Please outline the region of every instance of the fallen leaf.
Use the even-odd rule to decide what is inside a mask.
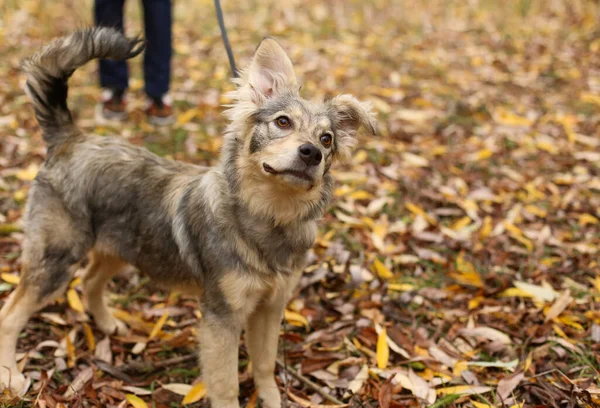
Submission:
[[[524,377],[524,373],[521,372],[504,378],[499,381],[497,389],[497,394],[501,401],[505,401],[519,384]]]
[[[0,276],[5,282],[15,285],[19,284],[20,280],[20,277],[16,275],[8,273],[1,273]]]
[[[152,340],[155,337],[161,333],[162,328],[164,325],[169,316],[169,312],[165,312],[159,319],[156,324],[153,328],[148,337],[148,340]]]
[[[570,290],[568,289],[562,293],[547,312],[545,321],[547,322],[559,316],[567,307],[573,300],[570,295]]]
[[[557,293],[551,286],[547,285],[542,286],[530,284],[525,282],[519,281],[514,282],[515,287],[522,290],[524,292],[529,294],[536,299],[542,303],[547,302],[551,302],[557,298]]]
[[[148,406],[146,402],[139,397],[133,394],[127,394],[126,397],[127,402],[133,406],[135,408],[148,408]]]
[[[394,277],[393,273],[378,259],[376,257],[373,262],[373,266],[378,276],[383,279],[388,280]]]
[[[307,319],[302,315],[299,313],[286,309],[284,311],[284,317],[287,322],[294,325],[307,328],[309,327],[309,323]]]
[[[162,387],[174,393],[183,396],[187,396],[185,395],[189,394],[192,389],[192,385],[180,383],[172,383],[170,384],[163,384]]]
[[[386,330],[384,327],[378,335],[376,355],[377,355],[377,364],[378,368],[383,369],[387,367],[389,359],[389,347],[387,341],[387,335]]]
[[[509,336],[496,329],[483,326],[473,328],[465,328],[458,331],[462,335],[470,337],[481,337],[493,341],[497,341],[503,344],[510,344],[511,340]]]
[[[74,289],[69,289],[67,292],[67,299],[70,307],[74,310],[80,313],[84,313],[85,311],[84,307],[76,290]]]
[[[199,382],[193,386],[185,396],[181,404],[191,404],[200,400],[206,396],[206,388],[204,382]]]
[[[436,393],[439,395],[457,394],[458,395],[473,395],[484,394],[493,390],[493,388],[488,386],[473,386],[463,385],[461,386],[453,386],[436,389]]]

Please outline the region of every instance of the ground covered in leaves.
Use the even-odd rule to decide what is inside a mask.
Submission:
[[[335,167],[336,202],[323,221],[310,263],[286,314],[286,330],[282,331],[277,379],[291,406],[347,405],[355,407],[571,407],[600,405],[600,267],[598,263],[600,238],[600,38],[598,5],[584,0],[522,1],[393,1],[290,0],[283,2],[223,2],[233,47],[240,63],[247,62],[259,39],[268,34],[278,37],[295,62],[305,96],[318,98],[348,92],[372,102],[378,114],[380,135],[362,138],[352,161]],[[19,365],[33,381],[23,400],[3,394],[4,406],[74,407],[181,406],[182,402],[207,407],[195,355],[198,314],[194,298],[162,292],[135,271],[111,282],[111,307],[133,329],[127,337],[105,337],[83,311],[79,278],[73,281],[66,296],[33,316],[19,342]],[[70,104],[80,126],[89,132],[122,137],[162,155],[196,163],[215,164],[221,143],[223,92],[230,90],[227,61],[210,1],[175,1],[175,45],[173,91],[178,120],[170,129],[156,130],[144,122],[140,58],[131,62],[130,120],[121,127],[106,127],[95,122],[96,64],[87,65],[71,79]],[[5,1],[0,4],[0,227],[0,305],[19,280],[23,208],[29,185],[45,155],[39,131],[22,89],[19,61],[45,42],[91,21],[91,2]],[[257,406],[244,346],[240,351],[241,402],[251,407]],[[138,3],[128,2],[128,33],[140,32]]]

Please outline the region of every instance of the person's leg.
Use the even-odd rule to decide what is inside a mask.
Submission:
[[[101,87],[110,89],[119,92],[124,92],[128,85],[128,69],[126,61],[99,60],[100,83]],[[122,31],[124,30],[123,17],[124,0],[95,0],[94,10],[96,25],[116,28]]]
[[[168,92],[169,88],[171,69],[172,41],[172,6],[170,0],[143,0],[145,33],[146,39],[146,48],[144,58],[144,68],[145,90],[148,96],[154,100],[159,100]]]

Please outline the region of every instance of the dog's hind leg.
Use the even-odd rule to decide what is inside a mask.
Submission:
[[[22,390],[24,378],[17,368],[15,357],[18,337],[32,314],[63,294],[84,256],[92,245],[92,237],[84,222],[73,218],[73,213],[67,210],[51,185],[44,179],[38,176],[30,190],[30,199],[25,217],[26,233],[22,256],[21,281],[0,312],[0,386],[8,387],[18,392]]]
[[[7,387],[18,393],[23,389],[25,378],[18,370],[15,357],[18,337],[32,314],[64,293],[78,265],[70,249],[48,248],[43,251],[43,257],[37,262],[29,264],[27,258],[23,264],[21,283],[10,296],[0,312],[0,387]]]
[[[37,308],[36,294],[31,291],[27,291],[26,286],[20,285],[10,296],[0,312],[0,390],[4,387],[19,392],[23,389],[25,382],[25,377],[18,370],[15,356],[18,336],[28,320],[31,314],[35,312]]]
[[[119,258],[96,251],[90,252],[90,263],[83,277],[83,286],[88,310],[92,315],[99,329],[107,334],[114,334],[123,335],[127,334],[128,330],[127,326],[121,321],[114,317],[108,308],[105,301],[104,290],[106,284],[110,279],[128,266],[128,264]]]

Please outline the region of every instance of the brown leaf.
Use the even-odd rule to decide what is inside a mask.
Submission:
[[[524,373],[520,372],[513,375],[504,378],[498,383],[497,392],[500,401],[504,401],[510,396],[513,391],[519,384],[524,377]]]
[[[388,408],[390,404],[392,397],[392,391],[393,387],[392,382],[394,375],[390,376],[386,381],[380,388],[378,396],[378,400],[381,408]]]

